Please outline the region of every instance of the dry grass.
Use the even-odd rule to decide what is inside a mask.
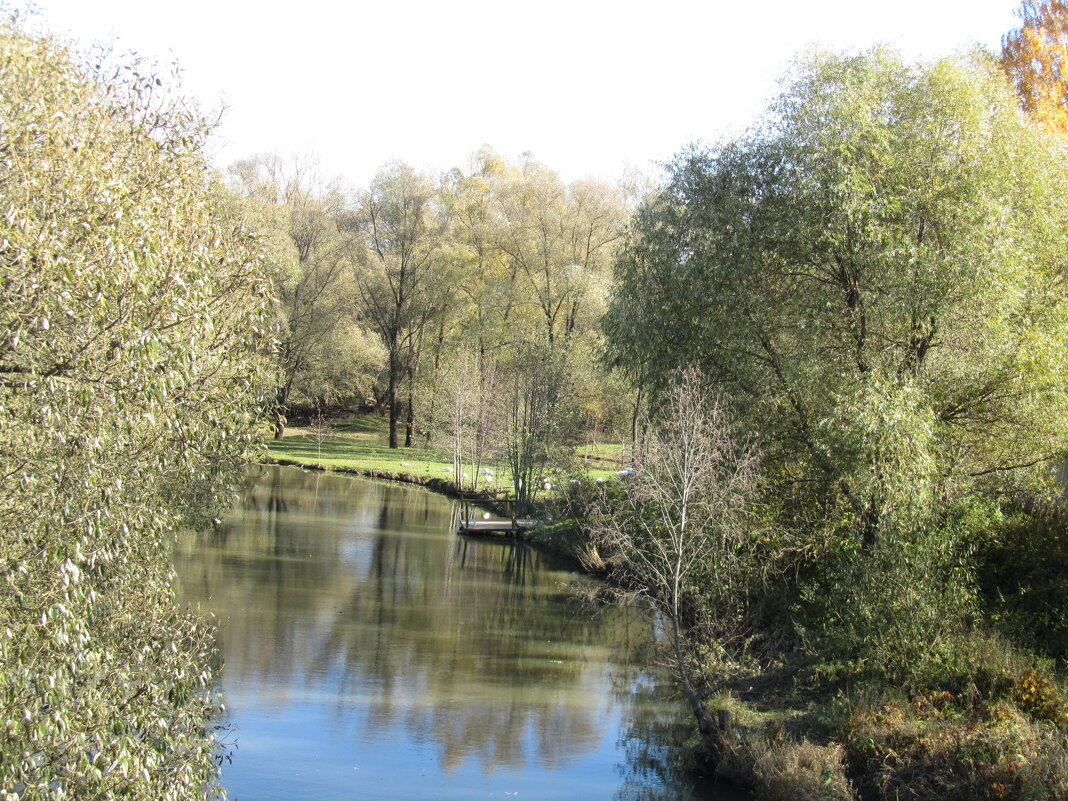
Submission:
[[[759,801],[853,801],[855,797],[851,784],[846,775],[845,750],[835,742],[823,746],[804,739],[798,741],[785,735],[780,731],[773,734],[736,734],[729,737],[721,752],[718,773],[731,781],[751,787]]]
[[[943,799],[950,801],[1025,799],[1032,801],[1068,801],[1068,732],[1046,716],[1046,703],[1034,709],[1034,672],[1027,672],[1018,679],[1019,686],[1003,699],[963,709],[959,699],[946,692],[914,695],[910,701],[861,702],[855,705],[844,722],[843,733],[853,769],[865,777],[865,796],[883,799]]]
[[[852,801],[854,795],[844,767],[844,750],[839,744],[819,745],[806,740],[796,741],[768,742],[755,756],[753,769],[758,797],[764,801]]]

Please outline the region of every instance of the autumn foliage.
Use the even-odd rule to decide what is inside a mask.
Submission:
[[[1021,26],[1005,35],[1002,45],[1001,62],[1003,68],[1014,84],[1026,111],[1047,129],[1059,134],[1068,134],[1068,85],[1065,74],[1065,65],[1068,60],[1068,4],[1060,0],[1025,0],[1017,12],[1021,19]]]

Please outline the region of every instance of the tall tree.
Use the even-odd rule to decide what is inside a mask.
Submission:
[[[389,411],[389,447],[398,448],[398,422],[400,418],[402,382],[412,379],[432,305],[427,289],[435,267],[443,230],[436,187],[432,181],[405,164],[395,163],[384,167],[372,181],[370,188],[358,197],[355,210],[348,217],[348,227],[362,236],[361,267],[356,278],[356,294],[363,314],[382,339],[388,357],[388,387],[386,401]],[[405,445],[411,445],[412,430],[410,425]],[[409,418],[413,398],[409,392]]]
[[[1021,20],[1021,26],[1005,35],[1002,40],[1001,65],[1013,82],[1026,111],[1047,129],[1062,135],[1068,135],[1068,4],[1063,0],[1023,0],[1017,14]]]
[[[517,275],[525,279],[526,291],[540,313],[546,343],[551,347],[569,344],[581,321],[586,304],[596,299],[599,288],[610,271],[615,244],[621,237],[625,216],[621,193],[614,188],[594,181],[579,182],[567,188],[558,175],[529,157],[500,189],[499,201],[505,224],[500,233],[499,246],[508,256]]]
[[[712,151],[687,153],[678,159],[664,194],[641,211],[619,267],[619,286],[608,321],[611,347],[619,363],[660,377],[693,358],[726,390],[740,419],[760,436],[768,469],[775,471],[780,498],[798,498],[792,512],[798,531],[855,531],[867,547],[910,530],[940,506],[933,499],[961,492],[981,481],[1042,480],[1046,463],[1068,447],[1068,407],[1062,357],[1068,338],[1068,312],[1063,291],[1068,190],[1062,158],[1020,115],[1002,80],[980,62],[950,59],[915,68],[883,50],[850,57],[822,55],[802,65],[762,130]]]
[[[128,64],[110,72],[84,65],[53,40],[30,36],[0,21],[0,193],[5,211],[0,226],[0,626],[0,784],[6,797],[198,800],[223,794],[216,784],[211,630],[177,604],[170,561],[175,529],[197,512],[211,515],[226,472],[250,455],[260,414],[269,403],[270,292],[261,243],[207,166],[203,148],[210,126],[192,109],[167,98],[161,82],[142,65]]]
[[[231,184],[251,201],[258,204],[264,227],[274,235],[282,253],[274,277],[282,329],[278,344],[279,378],[276,396],[275,438],[284,436],[288,410],[295,391],[308,403],[323,403],[323,395],[343,391],[329,385],[340,380],[349,382],[375,369],[376,355],[362,338],[353,318],[355,309],[351,296],[357,250],[353,237],[339,229],[339,221],[344,211],[344,195],[338,182],[323,180],[312,159],[295,159],[288,163],[275,154],[262,154],[236,163],[230,167]],[[330,367],[341,362],[348,364],[351,372],[347,379],[334,374]]]

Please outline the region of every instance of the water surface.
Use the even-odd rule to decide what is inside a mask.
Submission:
[[[742,796],[700,783],[673,767],[671,743],[684,735],[689,726],[677,701],[664,699],[660,679],[634,667],[653,637],[649,622],[638,612],[577,601],[574,587],[589,581],[530,549],[510,542],[466,539],[454,534],[454,503],[421,489],[282,468],[253,468],[239,506],[214,534],[184,536],[175,559],[185,599],[218,617],[222,690],[231,725],[232,763],[224,764],[222,781],[236,801],[308,799],[460,799],[516,797],[534,799],[734,799]]]

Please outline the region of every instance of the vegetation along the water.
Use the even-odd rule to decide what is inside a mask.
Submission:
[[[212,125],[146,64],[79,52],[10,18],[0,26],[0,770],[3,798],[203,799],[220,791],[212,628],[177,605],[168,553],[179,526],[210,526],[226,507],[235,466],[267,460],[409,480],[484,499],[548,524],[528,536],[604,577],[604,601],[643,599],[663,621],[663,658],[694,721],[693,768],[751,788],[760,799],[1068,799],[1068,505],[1064,502],[1068,428],[1068,86],[1057,68],[1068,41],[1068,10],[1061,2],[1026,0],[1002,49],[911,63],[890,49],[805,55],[783,79],[781,93],[745,134],[678,152],[661,180],[564,182],[549,165],[480,148],[465,165],[434,176],[392,161],[362,190],[322,175],[312,161],[254,154],[220,173],[204,156]]]

